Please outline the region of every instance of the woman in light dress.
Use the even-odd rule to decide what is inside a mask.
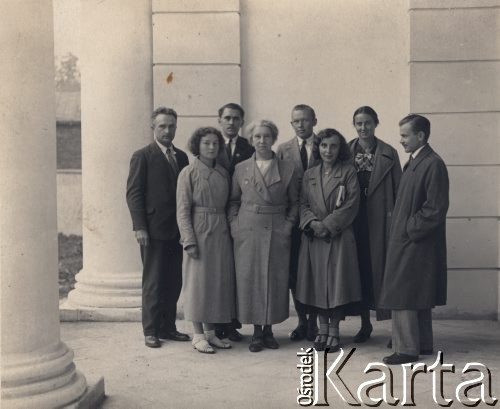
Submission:
[[[193,163],[183,169],[179,175],[177,187],[177,219],[184,251],[183,270],[184,318],[193,322],[194,333],[192,342],[193,348],[202,353],[214,353],[216,348],[226,349],[231,347],[230,343],[216,337],[214,331],[214,323],[229,323],[235,316],[235,286],[233,250],[226,215],[226,206],[229,195],[230,179],[227,171],[215,161],[224,146],[223,137],[217,129],[210,127],[196,129],[189,142],[189,149],[196,158]]]

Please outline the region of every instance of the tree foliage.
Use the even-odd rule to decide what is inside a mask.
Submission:
[[[80,91],[80,71],[78,65],[78,57],[77,57],[71,53],[68,53],[60,57],[56,58],[55,87],[57,91]]]

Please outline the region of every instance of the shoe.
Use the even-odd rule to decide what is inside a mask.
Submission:
[[[409,355],[405,354],[394,353],[393,355],[387,356],[383,358],[383,362],[388,365],[396,365],[410,363],[418,361],[418,356]]]
[[[222,339],[227,338],[225,324],[215,324],[215,334],[218,338],[222,340]]]
[[[205,331],[205,339],[209,342],[210,346],[222,349],[229,349],[232,347],[230,343],[222,340],[217,337],[216,338],[215,331],[213,330],[207,330],[209,331]]]
[[[316,351],[324,351],[327,343],[328,334],[318,334],[313,344],[313,348],[314,347]]]
[[[192,342],[192,345],[194,349],[201,353],[209,354],[213,354],[216,352],[215,351],[206,339],[204,334],[194,334]]]
[[[181,333],[176,330],[172,331],[160,334],[159,338],[163,340],[167,340],[180,341],[184,342],[185,341],[190,341],[190,337],[186,334]]]
[[[269,333],[271,334],[264,334],[263,341],[264,346],[269,349],[278,349],[280,346],[278,342],[276,340],[273,335],[273,333]]]
[[[307,340],[311,342],[315,341],[317,335],[319,330],[316,321],[316,319],[313,320],[309,319],[307,323],[307,329],[306,336]]]
[[[235,342],[239,342],[243,340],[243,335],[236,330],[235,328],[231,327],[227,332],[226,337],[231,341]]]
[[[265,345],[262,337],[254,337],[253,336],[252,341],[249,345],[249,350],[252,352],[258,352],[262,351]]]
[[[363,343],[367,341],[370,337],[373,330],[373,325],[372,327],[371,323],[369,327],[362,327],[354,337],[353,342],[356,343]]]
[[[392,338],[388,341],[387,346],[387,348],[390,349],[392,349]]]
[[[157,336],[152,335],[148,335],[146,336],[145,337],[145,345],[151,348],[156,348],[161,347],[161,343]]]
[[[304,339],[307,335],[307,326],[305,325],[301,325],[299,324],[289,335],[290,340],[295,341],[299,341]]]
[[[340,341],[339,336],[332,335],[328,335],[327,341],[325,346],[325,350],[328,352],[335,352],[339,350],[340,348]]]

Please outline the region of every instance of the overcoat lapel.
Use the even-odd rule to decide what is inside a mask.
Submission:
[[[313,169],[309,178],[308,184],[314,198],[316,198],[316,202],[319,209],[320,213],[326,217],[328,213],[328,207],[326,203],[326,198],[322,186],[322,180],[321,176],[322,170],[322,166],[318,166]]]
[[[388,145],[381,141],[382,140],[377,139],[377,147],[375,153],[374,164],[374,168],[371,174],[369,184],[367,195],[369,197],[375,190],[385,177],[391,170],[394,165],[394,161],[393,156],[390,149]]]
[[[266,184],[268,188],[274,184],[280,182],[281,178],[278,165],[278,161],[274,158],[264,178]]]
[[[268,188],[260,171],[258,167],[255,158],[254,154],[252,162],[253,166],[253,170],[251,180],[255,187],[255,190],[259,196],[261,196],[267,203],[272,203],[272,201]]]
[[[342,165],[336,164],[333,170],[333,175],[327,182],[323,189],[323,193],[325,201],[327,208],[329,208],[328,204],[331,203],[330,197],[334,190],[341,184],[342,178]],[[322,166],[319,167],[321,171]],[[322,176],[322,170],[320,174]]]
[[[419,153],[416,158],[411,161],[406,171],[410,170],[414,171],[416,168],[423,160],[426,157],[432,152],[434,151],[432,149],[428,144],[424,146],[424,147]]]

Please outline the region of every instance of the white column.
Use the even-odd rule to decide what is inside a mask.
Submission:
[[[52,0],[33,0],[29,1],[5,0],[0,3],[0,77],[2,81],[0,88],[0,192],[1,196],[0,219],[1,321],[1,387],[2,408],[50,408],[64,406],[79,399],[86,390],[86,379],[75,368],[72,351],[60,340],[58,297],[57,227],[56,210],[56,150],[53,29]]]
[[[82,2],[82,15],[81,28],[83,52],[82,57],[82,184],[83,200],[83,268],[76,278],[76,287],[68,296],[69,305],[80,308],[93,308],[97,310],[120,309],[126,311],[134,308],[138,310],[141,304],[141,270],[139,247],[134,238],[131,221],[125,198],[129,161],[132,153],[151,141],[150,117],[153,109],[152,70],[152,12],[150,0],[123,1],[119,0],[87,0]]]

